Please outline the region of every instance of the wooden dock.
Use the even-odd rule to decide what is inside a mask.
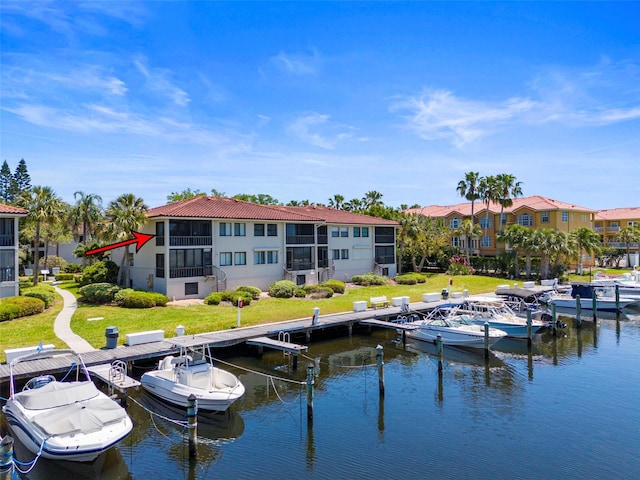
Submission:
[[[357,312],[349,312],[320,316],[314,324],[312,312],[308,318],[263,324],[259,325],[178,337],[180,346],[190,343],[199,344],[207,343],[211,348],[222,348],[246,343],[251,340],[255,343],[257,339],[267,342],[264,338],[274,341],[270,337],[278,337],[279,332],[286,332],[305,335],[309,344],[312,332],[337,327],[347,327],[350,333],[353,326],[360,324],[372,326],[388,326],[388,320],[396,318],[403,313],[400,305]],[[178,354],[179,348],[170,338],[162,341],[130,346],[121,346],[111,349],[103,349],[81,354],[86,367],[106,364],[110,365],[115,360],[130,362]],[[47,359],[20,363],[15,366],[14,375],[15,379],[24,379],[43,373],[64,373],[68,366],[68,362],[59,361],[54,357]],[[426,312],[445,302],[416,302],[409,305],[410,311]],[[10,375],[9,365],[0,363],[0,384],[8,382]],[[401,323],[393,324],[393,328],[404,329]],[[267,347],[274,348],[276,344],[266,345]],[[299,347],[292,347],[293,351]]]

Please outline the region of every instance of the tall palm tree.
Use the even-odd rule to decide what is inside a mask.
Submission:
[[[482,177],[479,182],[478,189],[479,198],[482,200],[486,208],[485,214],[484,231],[484,237],[487,237],[488,224],[489,224],[490,205],[497,202],[498,197],[499,187],[495,176],[489,176],[487,177]],[[481,241],[481,253],[484,257],[484,249]]]
[[[522,195],[522,187],[521,189],[522,182],[516,181],[516,177],[509,174],[499,174],[495,177],[496,181],[496,200],[501,206],[499,221],[499,226],[496,233],[502,232],[502,221],[504,209],[513,205],[513,199]],[[496,256],[498,256],[498,244],[496,241]]]
[[[519,256],[519,252],[526,244],[526,236],[530,230],[523,226],[518,224],[513,224],[506,227],[500,232],[497,235],[496,240],[509,245],[514,257],[514,275],[517,280],[520,274]]]
[[[460,181],[456,189],[459,192],[460,196],[471,202],[471,219],[472,223],[475,223],[474,210],[474,205],[475,201],[481,198],[478,190],[480,179],[478,172],[467,172],[465,175],[465,179]]]
[[[582,260],[582,252],[585,251],[590,254],[593,254],[598,251],[601,246],[600,236],[592,229],[586,227],[582,227],[570,232],[570,236],[573,238],[577,245],[578,270],[578,274],[582,274],[583,269]]]
[[[377,205],[381,204],[381,200],[383,196],[383,194],[377,191],[373,190],[366,193],[362,200],[366,208],[370,208]]]
[[[83,233],[84,239],[83,243],[88,244],[93,239],[92,236],[95,232],[94,225],[101,220],[103,214],[102,209],[102,198],[96,194],[86,194],[81,191],[76,191],[74,194],[74,199],[77,199],[73,212],[73,217],[79,225],[81,221],[83,228]]]
[[[336,209],[340,210],[343,208],[343,204],[345,199],[345,197],[339,194],[334,194],[333,198],[329,199],[329,206]]]
[[[480,237],[482,234],[482,230],[479,224],[473,224],[472,220],[464,219],[459,228],[455,232],[456,235],[465,238],[465,250],[467,259],[470,259],[470,251],[471,239]]]
[[[23,191],[19,201],[20,206],[28,210],[29,212],[26,217],[26,222],[35,225],[34,246],[34,271],[33,284],[37,286],[39,278],[39,273],[38,269],[40,249],[41,231],[43,225],[60,221],[65,214],[64,203],[61,198],[57,196],[50,186],[35,186],[30,189]]]
[[[131,193],[121,195],[115,200],[110,202],[105,212],[107,220],[110,222],[110,238],[116,241],[121,241],[131,238],[132,231],[137,231],[147,220],[146,213],[148,208],[142,199],[137,197]],[[124,254],[122,258],[118,275],[118,284],[128,286],[130,277],[129,245],[126,245]]]
[[[617,236],[620,241],[625,244],[627,259],[627,265],[630,269],[631,266],[630,251],[630,243],[633,243],[634,240],[637,239],[634,227],[629,226],[625,226],[620,229]]]

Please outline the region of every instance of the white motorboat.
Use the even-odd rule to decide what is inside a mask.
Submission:
[[[70,350],[54,350],[33,353],[14,359],[10,364],[10,397],[2,409],[13,436],[17,437],[21,443],[33,453],[51,459],[83,462],[95,460],[99,455],[125,438],[132,431],[133,423],[123,407],[97,388],[91,380],[90,375],[80,355]],[[52,375],[43,375],[30,379],[21,391],[17,392],[14,375],[16,365],[21,362],[38,360],[50,357],[69,359],[69,370],[63,379],[59,381]],[[73,376],[73,381],[65,381],[67,377]]]
[[[508,337],[519,338],[528,338],[528,330],[527,319],[517,315],[507,304],[498,298],[479,297],[475,298],[466,299],[463,304],[456,308],[455,312],[459,314],[463,313],[468,314],[472,322],[479,325],[483,325],[487,322],[489,326],[506,332]],[[547,326],[547,323],[540,320],[531,318],[531,334],[533,335],[541,329]],[[539,318],[541,312],[535,312]]]
[[[609,295],[615,295],[615,289],[618,288],[618,294],[627,297],[631,297],[636,299],[640,298],[640,271],[632,271],[634,272],[624,274],[620,276],[607,276],[597,272],[591,283],[594,287],[607,289]]]
[[[141,385],[149,393],[173,405],[186,408],[189,402],[189,398],[192,394],[197,401],[197,409],[205,411],[225,411],[238,399],[245,393],[245,387],[236,376],[229,372],[214,366],[207,344],[191,344],[190,341],[199,342],[191,337],[178,337],[169,341],[180,347],[180,354],[176,356],[168,356],[159,361],[157,368],[144,373],[141,378]]]
[[[485,326],[474,324],[471,320],[472,315],[460,314],[446,314],[442,315],[439,311],[435,311],[424,319],[413,322],[416,328],[406,331],[406,336],[411,339],[435,343],[440,335],[443,345],[481,348],[485,347]],[[489,347],[502,338],[506,336],[506,332],[499,329],[488,327],[488,339]]]
[[[571,294],[561,294],[554,292],[550,292],[544,299],[546,303],[560,308],[573,309],[577,309],[577,298],[579,295],[580,304],[580,308],[584,310],[593,310],[593,296],[595,292],[596,304],[596,309],[605,312],[614,312],[619,311],[627,307],[640,306],[640,299],[632,297],[616,296],[611,293],[610,289],[604,289],[596,287],[590,284],[578,283],[573,283]]]

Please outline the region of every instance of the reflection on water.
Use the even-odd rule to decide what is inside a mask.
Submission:
[[[271,350],[260,356],[247,356],[224,359],[244,369],[229,367],[245,383],[246,393],[227,414],[198,417],[198,459],[189,460],[183,410],[171,407],[142,391],[131,392],[128,410],[136,425],[131,435],[94,464],[71,464],[41,460],[30,478],[107,479],[137,479],[152,475],[153,480],[223,478],[416,478],[602,478],[631,479],[640,468],[637,401],[640,363],[640,316],[631,314],[593,321],[584,317],[579,328],[573,316],[560,317],[568,325],[554,336],[549,330],[536,335],[530,349],[525,340],[504,339],[494,345],[487,360],[482,349],[468,350],[445,346],[442,372],[438,368],[438,352],[433,344],[410,341],[404,346],[393,329],[311,343],[295,369],[291,358]],[[315,386],[313,427],[306,421],[306,366],[313,365]],[[384,395],[380,394],[376,355],[376,346],[384,347]],[[148,409],[164,417],[150,416]]]

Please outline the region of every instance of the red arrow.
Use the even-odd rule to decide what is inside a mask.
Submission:
[[[141,247],[152,238],[156,235],[147,234],[131,231],[135,238],[127,240],[88,251],[84,254],[91,255],[128,245],[136,243],[136,252],[138,252]]]

